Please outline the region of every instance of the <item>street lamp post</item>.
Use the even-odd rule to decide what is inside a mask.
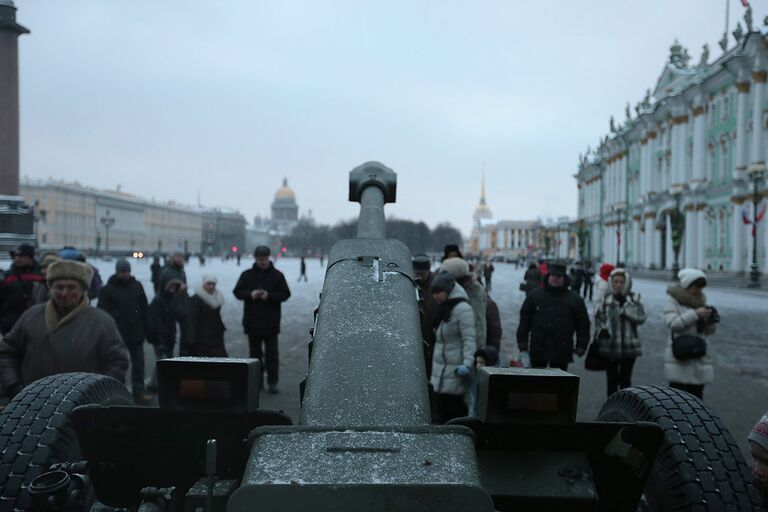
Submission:
[[[106,210],[105,216],[101,217],[100,221],[101,225],[105,227],[105,251],[108,255],[109,251],[109,231],[111,227],[115,224],[115,218],[110,215],[110,210]]]
[[[757,233],[758,225],[765,213],[764,211],[758,212],[758,208],[760,201],[759,185],[766,168],[764,164],[760,164],[749,167],[748,173],[752,180],[753,188],[753,195],[752,199],[753,207],[753,215],[750,223],[752,224],[752,261],[750,271],[750,277],[748,286],[751,288],[759,288],[761,275],[758,264],[758,246]]]
[[[39,200],[35,200],[34,207],[34,215],[33,219],[34,223],[34,230],[36,246],[40,246],[39,233],[39,225],[40,221],[45,222],[47,215],[47,211],[44,209],[40,209],[40,204]]]

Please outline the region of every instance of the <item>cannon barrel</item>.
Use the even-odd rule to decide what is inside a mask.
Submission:
[[[400,241],[385,239],[384,204],[395,200],[396,174],[380,163],[370,162],[353,169],[350,174],[350,200],[361,202],[357,239],[343,240],[334,245],[330,255],[314,335],[312,354],[300,419],[300,424],[334,426],[389,425],[425,425],[431,422],[416,293],[409,250]]]

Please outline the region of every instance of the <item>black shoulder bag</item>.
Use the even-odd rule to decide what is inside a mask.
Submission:
[[[684,335],[676,336],[672,332],[672,350],[674,358],[680,361],[685,361],[702,357],[706,355],[706,342],[702,337],[691,335]]]

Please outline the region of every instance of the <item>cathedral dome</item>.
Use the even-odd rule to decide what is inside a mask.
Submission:
[[[275,199],[288,199],[295,200],[295,194],[293,190],[287,185],[287,179],[283,179],[283,185],[276,191],[275,195]]]

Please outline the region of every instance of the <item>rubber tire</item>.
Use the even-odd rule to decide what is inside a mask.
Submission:
[[[648,511],[762,511],[759,493],[753,483],[751,471],[733,437],[715,412],[689,393],[663,386],[640,386],[622,390],[610,396],[598,414],[598,421],[646,421],[658,423],[664,429],[664,439],[658,453],[644,493]]]
[[[78,406],[88,404],[120,405],[133,403],[131,395],[122,383],[112,377],[88,373],[67,373],[49,376],[34,382],[23,389],[5,408],[0,415],[0,512],[32,510],[32,500],[26,489],[28,483],[55,463],[82,460],[82,453],[75,433],[69,420],[71,411]]]

